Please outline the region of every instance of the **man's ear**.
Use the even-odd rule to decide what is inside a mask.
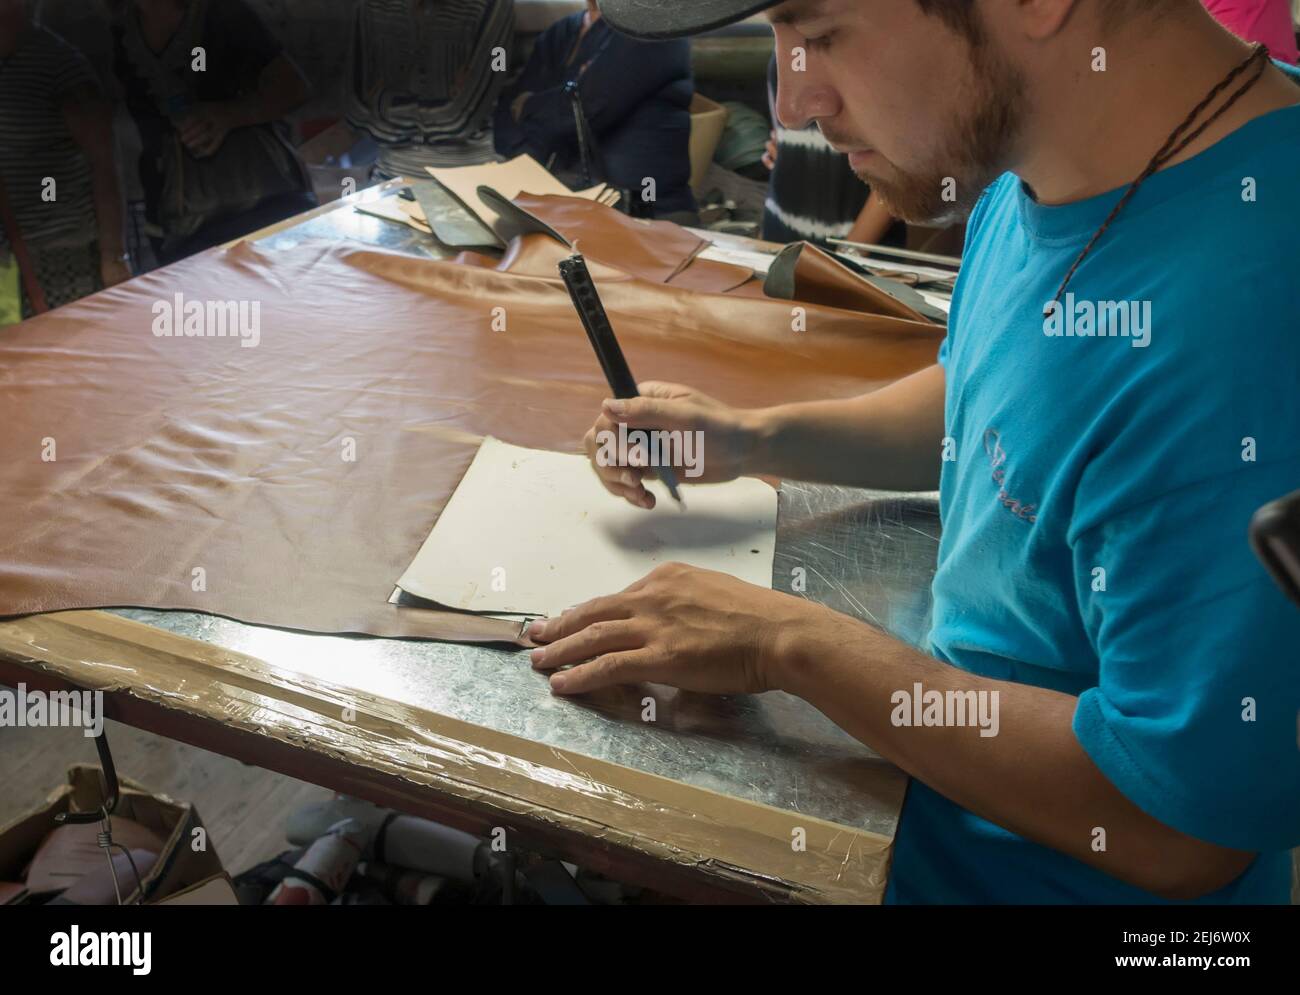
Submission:
[[[1064,27],[1084,6],[1100,4],[1104,0],[988,0],[993,6],[1005,5],[1015,9],[1010,16],[1015,20],[1017,29],[1025,38],[1035,41],[1047,40],[1058,34]]]

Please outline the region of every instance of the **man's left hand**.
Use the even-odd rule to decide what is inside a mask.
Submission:
[[[816,628],[828,610],[800,598],[747,584],[728,575],[679,564],[665,564],[620,593],[586,602],[551,620],[533,622],[527,634],[542,646],[531,653],[534,669],[554,671],[569,664],[575,667],[551,675],[552,692],[564,694],[582,693],[613,685],[648,681],[706,693],[758,693],[780,687],[777,671],[784,648]]]

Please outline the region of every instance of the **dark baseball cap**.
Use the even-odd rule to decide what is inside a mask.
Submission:
[[[615,29],[630,36],[648,39],[667,39],[700,33],[730,24],[777,4],[783,0],[597,0],[602,16]]]

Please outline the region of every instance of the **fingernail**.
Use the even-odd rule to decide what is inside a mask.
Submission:
[[[534,648],[530,654],[530,661],[535,664],[542,662],[545,656],[545,650],[542,648]]]
[[[540,635],[544,635],[547,624],[547,620],[541,619],[537,619],[532,622],[529,627],[528,632],[529,636]]]
[[[625,413],[626,409],[626,405],[622,400],[616,399],[609,399],[604,402],[606,410],[615,415],[621,415]]]
[[[623,484],[630,486],[634,486],[638,483],[636,477],[629,471],[624,471],[620,478]]]
[[[558,673],[552,675],[550,679],[550,687],[553,692],[563,692],[568,680],[566,673]]]

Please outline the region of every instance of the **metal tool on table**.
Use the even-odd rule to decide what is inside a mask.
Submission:
[[[640,396],[636,384],[620,347],[582,255],[576,252],[557,265],[615,398],[632,398]],[[685,508],[675,473],[669,466],[655,467],[659,477],[681,509]]]
[[[826,240],[828,244],[843,248],[847,248],[874,255],[908,260],[956,270],[961,268],[961,258],[897,248],[877,244],[863,243],[833,237]]]

